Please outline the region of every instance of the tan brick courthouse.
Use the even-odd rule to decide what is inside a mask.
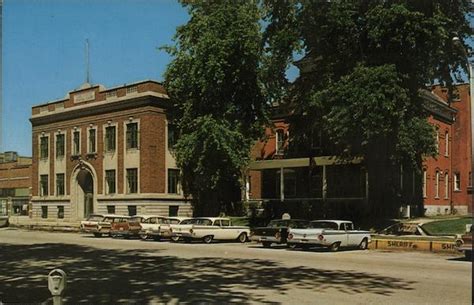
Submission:
[[[92,213],[112,213],[129,215],[140,214],[178,215],[191,215],[191,205],[184,199],[179,182],[179,171],[168,147],[175,141],[173,129],[167,122],[166,110],[169,105],[168,97],[162,85],[154,81],[144,81],[108,89],[100,85],[84,84],[81,88],[71,92],[63,99],[33,106],[31,119],[32,127],[32,219],[58,221],[58,219],[73,221],[85,218]]]

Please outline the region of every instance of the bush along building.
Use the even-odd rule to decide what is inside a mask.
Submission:
[[[111,213],[128,215],[143,214],[153,214],[177,216],[191,215],[191,207],[182,194],[179,179],[179,171],[169,148],[174,144],[175,138],[174,129],[168,124],[166,111],[170,105],[166,91],[160,83],[149,80],[107,89],[101,85],[84,84],[81,88],[68,93],[65,98],[32,107],[31,117],[33,153],[32,176],[32,217],[38,220],[50,221],[75,221],[83,219],[92,213]]]
[[[313,218],[333,218],[360,219],[372,214],[374,209],[392,211],[384,214],[393,217],[407,217],[456,213],[465,214],[472,211],[472,185],[470,169],[471,161],[469,87],[465,85],[458,85],[459,97],[451,103],[447,103],[446,90],[438,86],[431,90],[421,90],[419,94],[425,108],[429,114],[428,121],[435,127],[437,154],[433,157],[424,157],[421,173],[404,164],[395,165],[399,168],[392,178],[392,191],[396,199],[394,206],[379,202],[371,202],[371,198],[367,168],[363,158],[358,158],[341,160],[332,154],[331,143],[324,137],[324,131],[313,132],[309,129],[306,143],[297,145],[306,147],[294,147],[290,131],[291,116],[281,112],[281,107],[274,107],[272,117],[272,126],[266,129],[264,139],[255,145],[252,155],[252,161],[245,176],[244,198],[253,206],[263,208],[269,217],[279,217],[287,211],[292,217]]]

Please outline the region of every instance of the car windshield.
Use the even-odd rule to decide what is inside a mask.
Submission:
[[[97,215],[92,215],[88,217],[87,220],[90,221],[101,221],[103,218],[103,216]]]
[[[136,222],[141,223],[143,219],[142,217],[133,217],[128,220],[130,222]]]
[[[268,227],[284,227],[288,226],[288,223],[290,223],[286,220],[272,220],[268,225]]]
[[[188,220],[184,220],[179,224],[196,224],[196,221],[198,220],[194,219],[186,219]]]
[[[338,230],[338,224],[334,222],[324,221],[314,221],[316,222],[311,222],[310,225],[311,228],[326,229]]]

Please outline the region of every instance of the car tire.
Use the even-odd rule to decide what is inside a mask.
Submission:
[[[203,242],[207,244],[213,243],[212,242],[213,240],[213,236],[212,235],[208,235],[204,237],[203,238]]]
[[[173,236],[170,238],[172,242],[176,242],[180,241],[180,237],[178,236]]]
[[[337,252],[339,250],[340,246],[340,242],[336,242],[332,244],[331,245],[329,248],[330,251],[333,252]]]
[[[368,246],[368,242],[367,238],[364,238],[359,245],[359,249],[362,250],[366,250]]]
[[[96,237],[101,237],[102,235],[102,233],[94,233],[92,234]]]
[[[262,246],[265,248],[270,248],[271,246],[271,242],[262,242]]]
[[[240,243],[244,243],[247,242],[247,234],[244,232],[240,234],[237,239]]]
[[[140,238],[143,240],[147,240],[148,239],[148,235],[147,234],[144,234],[140,235]]]

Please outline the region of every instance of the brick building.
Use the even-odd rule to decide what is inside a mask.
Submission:
[[[182,194],[179,182],[179,171],[169,148],[175,141],[174,129],[168,124],[166,112],[169,105],[168,97],[162,85],[154,81],[144,81],[107,89],[100,85],[85,84],[80,88],[68,93],[65,98],[32,107],[32,144],[33,149],[32,184],[32,218],[55,221],[76,221],[84,218],[93,213],[112,213],[129,215],[142,214],[177,215],[183,216],[191,214],[191,207]]]
[[[32,158],[20,156],[15,152],[7,152],[3,153],[0,153],[0,216],[5,215],[28,215],[31,189],[32,165]]]
[[[305,205],[313,206],[313,210],[321,210],[328,207],[335,208],[334,217],[355,217],[367,211],[369,199],[367,173],[362,159],[355,159],[348,163],[340,163],[324,150],[329,145],[320,139],[310,144],[316,158],[303,155],[295,157],[287,153],[289,144],[289,127],[286,114],[277,114],[272,117],[273,127],[266,129],[265,140],[256,144],[252,153],[253,162],[251,162],[246,180],[245,199],[261,203],[276,203],[286,211],[298,213],[298,209]],[[400,191],[399,200],[400,211],[407,216],[423,213],[427,215],[456,213],[465,214],[472,211],[472,185],[470,169],[471,162],[469,85],[458,85],[459,98],[450,104],[446,100],[446,90],[435,86],[432,92],[426,90],[420,91],[420,96],[424,101],[425,108],[429,111],[429,122],[436,127],[438,155],[424,160],[421,176],[410,169],[400,166],[397,185]],[[422,200],[423,210],[419,211],[417,205]],[[423,192],[422,197],[417,191]]]

